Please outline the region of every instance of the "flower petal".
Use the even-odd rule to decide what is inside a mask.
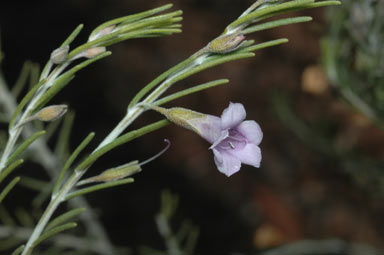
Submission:
[[[222,129],[226,129],[231,128],[239,124],[244,120],[246,116],[246,112],[244,106],[240,103],[230,103],[228,107],[223,112],[221,116],[221,127]]]
[[[248,143],[243,149],[239,150],[235,150],[231,151],[231,154],[243,163],[249,165],[259,168],[262,157],[260,148],[256,145],[251,143]]]
[[[214,155],[214,159],[218,170],[224,174],[229,177],[230,176],[235,173],[239,171],[241,166],[241,162],[239,159],[224,151],[220,151],[216,149],[213,149]]]
[[[225,139],[229,136],[229,132],[228,130],[225,130],[221,131],[221,133],[220,138],[219,136],[209,148],[210,149],[214,148],[215,147],[219,144]]]
[[[221,128],[221,121],[218,117],[210,115],[206,115],[206,117],[202,118],[197,118],[189,120],[188,119],[188,124],[191,126],[194,131],[207,141],[212,144],[213,143],[222,135]]]
[[[241,124],[236,127],[236,130],[240,133],[246,138],[249,143],[252,143],[256,145],[259,145],[263,137],[263,133],[259,125],[256,121],[250,120],[246,120],[248,121],[243,121]]]

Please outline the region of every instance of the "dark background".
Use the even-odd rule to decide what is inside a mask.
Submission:
[[[87,196],[98,213],[114,243],[135,248],[145,244],[159,249],[163,246],[153,219],[160,206],[160,194],[163,189],[168,189],[180,195],[180,203],[175,226],[186,217],[201,228],[196,254],[229,254],[233,252],[252,252],[303,239],[321,239],[336,238],[355,243],[366,243],[383,248],[382,196],[366,185],[359,185],[343,167],[343,158],[331,157],[306,141],[302,140],[278,118],[274,105],[276,94],[288,95],[297,114],[316,127],[324,127],[329,140],[352,150],[356,149],[376,159],[382,159],[384,134],[343,102],[327,83],[324,93],[309,93],[303,90],[302,73],[307,67],[321,63],[320,40],[326,29],[322,8],[300,13],[313,16],[315,21],[307,24],[297,24],[258,33],[248,36],[258,42],[285,37],[289,39],[289,43],[257,52],[254,58],[226,64],[201,73],[181,82],[172,91],[219,78],[230,78],[230,85],[216,88],[172,102],[171,106],[180,106],[219,116],[230,101],[243,103],[247,110],[247,119],[256,119],[265,134],[261,146],[263,158],[260,170],[245,165],[240,172],[228,178],[217,171],[208,144],[193,133],[174,126],[150,134],[106,155],[93,168],[94,173],[135,159],[144,160],[159,151],[164,146],[163,137],[172,141],[171,149],[159,159],[145,166],[143,172],[136,176],[134,184],[116,188]],[[192,54],[217,35],[244,10],[250,5],[252,1],[207,0],[203,1],[174,1],[174,9],[183,9],[183,33],[161,38],[132,40],[110,47],[113,55],[79,72],[76,79],[54,99],[53,103],[66,103],[77,113],[70,143],[73,148],[91,131],[97,132],[93,147],[114,127],[123,116],[129,101],[139,89],[165,70]],[[80,22],[86,26],[73,45],[84,42],[92,29],[106,20],[156,7],[168,2],[163,1],[108,1],[72,0],[68,1],[2,1],[0,5],[0,21],[2,49],[5,53],[2,68],[10,85],[14,82],[24,61],[28,59],[43,65],[51,53]],[[161,117],[154,113],[147,113],[135,122],[134,129]],[[314,131],[313,143],[317,142]]]

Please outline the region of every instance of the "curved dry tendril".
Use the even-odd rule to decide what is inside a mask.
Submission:
[[[148,159],[140,163],[139,162],[139,166],[145,165],[146,164],[154,160],[160,156],[167,151],[170,147],[171,143],[168,139],[164,139],[164,143],[165,142],[167,143],[166,147],[159,152],[155,155]]]

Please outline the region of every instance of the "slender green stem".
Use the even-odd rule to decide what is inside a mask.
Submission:
[[[38,88],[30,102],[21,116],[13,126],[10,126],[9,133],[9,137],[1,158],[0,161],[0,174],[6,166],[10,156],[19,137],[23,129],[23,126],[16,125],[19,123],[22,123],[30,116],[37,105],[37,103],[44,94],[47,89],[52,85],[57,77],[66,67],[69,63],[64,64],[60,65],[51,73],[43,84]]]
[[[61,203],[66,200],[67,195],[86,172],[87,170],[93,162],[107,152],[116,147],[128,142],[149,132],[154,131],[169,124],[169,121],[165,120],[162,120],[137,130],[132,131],[122,136],[111,143],[105,146],[101,147],[99,146],[100,149],[97,149],[74,170],[72,174],[52,198],[52,199],[48,206],[41,217],[28,241],[22,254],[23,255],[27,255],[31,254],[34,247],[35,241],[39,239],[46,226],[53,214]]]
[[[71,176],[63,186],[63,188],[59,191],[57,196],[51,201],[41,217],[29,239],[21,255],[27,255],[31,254],[34,247],[35,241],[39,239],[46,226],[48,222],[51,218],[53,214],[64,199],[66,195],[82,176],[85,173],[83,172],[74,171]]]
[[[54,197],[59,188],[65,175],[65,174],[73,162],[77,157],[89,143],[93,138],[95,135],[95,133],[91,132],[80,144],[74,151],[65,163],[54,186],[52,193],[52,194]]]

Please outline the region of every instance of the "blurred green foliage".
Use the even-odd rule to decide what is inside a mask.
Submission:
[[[322,43],[323,55],[326,71],[333,85],[338,89],[345,99],[360,111],[375,122],[380,128],[384,129],[384,17],[384,1],[380,0],[349,0],[344,2],[339,8],[331,8],[327,9],[327,18],[329,26],[329,31]]]

